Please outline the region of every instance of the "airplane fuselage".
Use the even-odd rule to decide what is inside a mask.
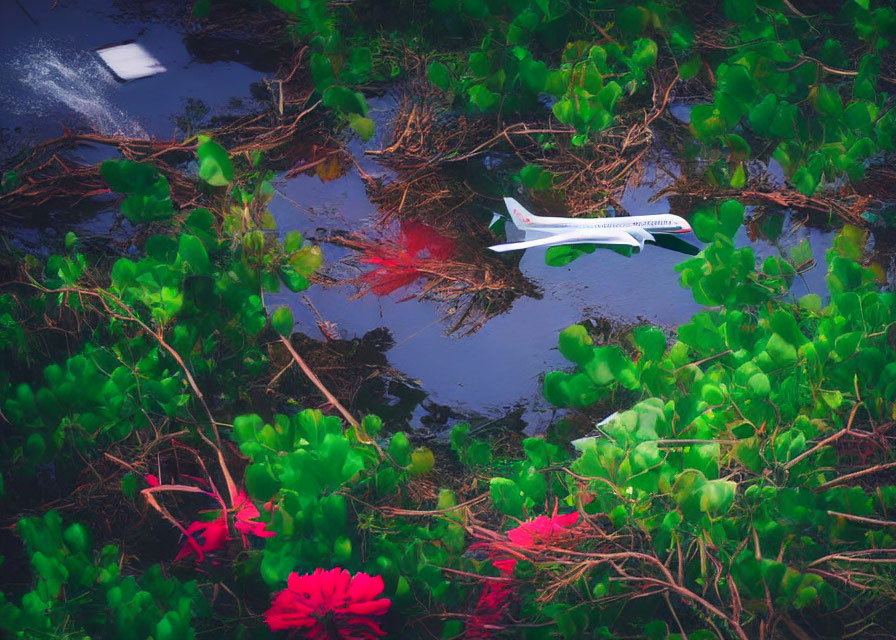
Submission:
[[[597,244],[620,245],[643,249],[646,242],[657,243],[654,234],[670,234],[689,233],[691,229],[687,221],[680,217],[670,214],[655,216],[638,216],[615,218],[568,218],[537,216],[528,211],[513,198],[504,198],[511,221],[515,226],[525,234],[525,241],[495,245],[489,248],[498,252],[526,249],[533,247],[569,244]]]
[[[517,211],[520,220],[524,221],[523,230],[551,233],[556,233],[573,229],[623,230],[634,227],[653,233],[689,233],[691,229],[687,222],[681,218],[670,214],[655,216],[634,216],[614,218],[572,218],[533,216],[524,211]]]

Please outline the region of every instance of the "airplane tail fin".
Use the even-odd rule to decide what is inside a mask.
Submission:
[[[531,213],[513,198],[504,198],[505,204],[508,212],[515,225],[520,229],[523,230],[535,223],[539,222],[539,217]]]

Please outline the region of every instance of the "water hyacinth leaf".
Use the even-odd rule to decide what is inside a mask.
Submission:
[[[682,80],[688,80],[694,77],[698,74],[702,64],[702,58],[696,53],[691,55],[683,62],[679,64],[679,74]]]
[[[37,463],[42,462],[46,452],[46,440],[40,433],[32,433],[27,439],[24,445],[23,450],[24,457],[31,463]]]
[[[250,496],[256,500],[263,501],[267,501],[271,499],[280,488],[280,482],[274,475],[268,463],[262,464],[253,464],[246,468],[245,479],[246,488]]]
[[[427,68],[427,77],[430,83],[439,88],[445,91],[449,90],[451,86],[451,76],[448,67],[443,63],[439,61],[432,61]]]
[[[550,189],[553,185],[553,174],[536,165],[527,165],[520,170],[519,177],[522,184],[529,189],[533,191],[541,191]]]
[[[433,469],[435,465],[434,453],[428,447],[416,447],[411,455],[411,462],[409,467],[409,471],[412,475],[417,476],[424,475]]]
[[[206,135],[198,135],[197,155],[199,160],[199,177],[210,185],[218,187],[227,186],[234,179],[234,168],[231,160],[225,149]]]
[[[598,94],[598,98],[604,108],[608,112],[612,112],[615,107],[616,103],[622,94],[622,87],[615,81],[608,81]]]
[[[578,364],[582,364],[590,360],[594,355],[593,341],[585,327],[581,325],[572,325],[560,333],[559,340],[559,349],[562,355],[567,359]]]
[[[323,263],[323,257],[321,248],[316,245],[301,248],[289,257],[289,266],[294,269],[299,273],[307,277],[319,269]]]
[[[768,397],[771,391],[771,384],[767,375],[759,371],[749,378],[747,385],[751,392],[758,397]]]
[[[729,182],[731,187],[736,189],[740,189],[744,187],[746,183],[746,175],[743,163],[739,163],[732,174]]]
[[[310,285],[310,283],[306,277],[290,266],[287,266],[280,269],[279,274],[284,283],[291,292],[298,292],[307,289]]]
[[[691,110],[690,121],[690,128],[695,137],[701,140],[708,140],[716,136],[723,134],[727,131],[728,127],[718,108],[713,105],[697,105]]]
[[[745,66],[738,64],[732,65],[720,65],[718,72],[718,85],[719,89],[731,97],[747,106],[754,101],[755,94],[754,82],[750,72]]]
[[[279,306],[273,313],[271,317],[271,322],[272,326],[281,336],[288,337],[292,334],[294,323],[293,315],[291,309],[286,306]]]
[[[404,466],[408,466],[411,461],[411,445],[406,435],[402,432],[397,432],[392,437],[387,451],[397,464]]]
[[[793,183],[800,192],[806,196],[810,196],[815,193],[819,183],[819,180],[808,167],[804,166],[796,170],[792,178]]]
[[[468,88],[467,92],[471,103],[482,111],[487,111],[497,106],[500,100],[500,95],[490,90],[483,84],[476,84]]]
[[[836,119],[840,118],[844,110],[842,99],[836,90],[824,84],[819,84],[815,90],[815,105],[817,110],[823,115],[832,119]]]
[[[159,192],[161,180],[167,188],[167,180],[151,165],[128,160],[107,160],[100,166],[100,175],[113,191],[123,194],[135,194],[148,195]]]
[[[756,10],[756,0],[724,0],[723,5],[725,15],[731,20],[737,22],[747,22],[751,20]]]
[[[510,516],[519,518],[523,517],[524,493],[515,482],[507,478],[497,477],[493,477],[490,482],[490,496],[493,503],[498,510],[503,513]]]
[[[642,353],[645,358],[649,360],[659,360],[665,352],[667,344],[667,339],[663,331],[655,327],[645,326],[639,326],[633,330],[633,337],[635,344]]]
[[[198,238],[192,235],[184,233],[179,237],[178,255],[179,259],[183,262],[184,266],[189,273],[198,274],[204,274],[208,272],[210,267],[209,258],[204,246]]]
[[[692,217],[690,222],[694,233],[701,242],[710,242],[712,241],[719,226],[717,217],[711,210],[705,209],[699,209]]]
[[[548,77],[548,70],[547,65],[543,62],[533,60],[530,56],[520,61],[520,78],[524,87],[535,93],[540,93],[546,89]]]
[[[618,27],[622,32],[632,36],[641,34],[648,25],[650,18],[650,11],[642,6],[637,6],[627,5],[618,9],[616,13],[616,19]]]
[[[322,98],[322,103],[328,107],[346,114],[354,114],[366,117],[368,110],[367,104],[363,94],[354,91],[346,87],[337,85],[334,85],[327,88],[324,92]]]
[[[375,132],[375,124],[373,120],[369,118],[361,116],[355,113],[349,113],[348,118],[349,126],[366,142],[372,138]]]
[[[745,212],[744,206],[736,200],[728,200],[720,205],[719,212],[720,232],[729,237],[733,237],[742,226]]]
[[[657,58],[657,44],[652,39],[642,38],[632,42],[632,51],[631,58],[633,63],[642,70],[649,68],[655,65]]]

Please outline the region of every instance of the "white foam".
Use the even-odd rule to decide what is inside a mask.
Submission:
[[[74,127],[86,124],[101,134],[144,138],[148,136],[137,120],[111,102],[110,96],[122,87],[91,51],[67,50],[56,42],[36,41],[28,50],[6,59],[6,77],[17,78],[19,82],[6,85],[0,100],[6,108],[15,113],[38,119],[57,116],[64,126]],[[60,105],[66,107],[83,118],[83,122],[71,122],[60,109]]]

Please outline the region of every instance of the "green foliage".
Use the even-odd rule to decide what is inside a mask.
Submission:
[[[77,523],[64,527],[59,514],[51,510],[42,517],[23,518],[15,528],[25,543],[33,574],[33,588],[22,596],[20,606],[8,601],[0,592],[0,628],[8,638],[60,637],[57,633],[106,636],[110,634],[126,640],[191,640],[196,636],[191,624],[194,615],[207,615],[207,604],[194,581],[185,582],[164,576],[160,565],[153,565],[136,577],[123,574],[121,554],[116,546],[109,544],[96,553],[86,527]]]
[[[101,165],[100,174],[112,190],[127,196],[121,204],[121,212],[131,223],[136,224],[163,220],[172,216],[174,212],[168,180],[152,166],[128,160],[108,160]]]
[[[692,289],[697,302],[719,308],[699,313],[678,329],[678,340],[667,349],[665,336],[656,329],[641,328],[631,336],[632,358],[616,346],[593,347],[584,327],[572,327],[561,333],[561,353],[577,365],[575,373],[550,372],[545,379],[545,395],[553,404],[584,407],[620,388],[637,391],[642,399],[600,427],[600,435],[582,441],[582,455],[569,467],[580,477],[594,479],[569,497],[570,504],[587,496],[586,513],[609,513],[618,531],[647,536],[659,558],[671,550],[698,546],[713,550],[714,561],[731,568],[729,577],[719,573],[722,603],[736,585],[739,600],[752,617],[768,615],[764,602],[770,597],[777,611],[809,608],[834,609],[842,602],[836,592],[840,585],[806,570],[839,549],[871,544],[867,531],[855,520],[831,518],[831,511],[857,517],[881,517],[889,507],[891,487],[872,490],[833,483],[848,455],[828,446],[811,445],[843,429],[858,405],[872,423],[891,420],[896,390],[886,364],[896,357],[894,346],[885,336],[896,315],[896,295],[877,292],[872,275],[853,260],[861,254],[865,236],[855,228],[846,228],[828,254],[830,300],[826,306],[816,297],[795,304],[784,299],[794,269],[782,259],[769,259],[758,266],[751,250],[733,248],[731,238],[744,214],[742,206],[730,202],[694,215],[694,229],[709,245],[700,255],[681,264],[682,284]],[[707,566],[687,565],[684,580],[698,590],[713,573]],[[516,506],[508,489],[497,497],[493,480],[492,500],[509,514]],[[886,569],[875,579],[889,581]]]
[[[230,158],[225,149],[205,135],[198,135],[197,155],[199,162],[199,177],[211,186],[221,187],[230,184],[234,177],[234,168]]]
[[[189,387],[187,373],[222,390],[222,398],[236,399],[245,385],[263,371],[268,359],[261,347],[268,316],[261,302],[264,291],[278,291],[281,280],[293,291],[308,288],[308,278],[321,264],[320,248],[303,245],[302,237],[293,231],[280,240],[273,231],[262,226],[269,215],[263,210],[272,193],[268,175],[250,174],[236,184],[231,161],[217,144],[206,139],[199,145],[200,166],[214,166],[214,171],[199,169],[208,183],[232,184],[230,212],[221,222],[207,209],[195,209],[179,219],[172,235],[151,235],[146,241],[141,258],[121,258],[112,264],[106,288],[86,284],[87,257],[77,251],[77,243],[69,243],[70,255],[51,256],[37,277],[48,290],[30,303],[53,313],[70,304],[77,314],[96,308],[111,314],[107,331],[88,335],[69,357],[43,365],[35,380],[1,380],[0,405],[11,426],[1,448],[4,459],[32,469],[57,457],[72,446],[85,451],[100,442],[121,439],[142,429],[183,419],[194,425],[202,410]],[[108,183],[144,203],[129,210],[151,211],[154,196],[163,184],[169,217],[173,214],[165,180],[152,167],[128,161],[108,161],[100,169]],[[8,355],[26,361],[26,337],[17,320],[25,312],[10,295],[0,297],[0,328]],[[280,310],[271,318],[275,330],[290,335],[293,319]]]

